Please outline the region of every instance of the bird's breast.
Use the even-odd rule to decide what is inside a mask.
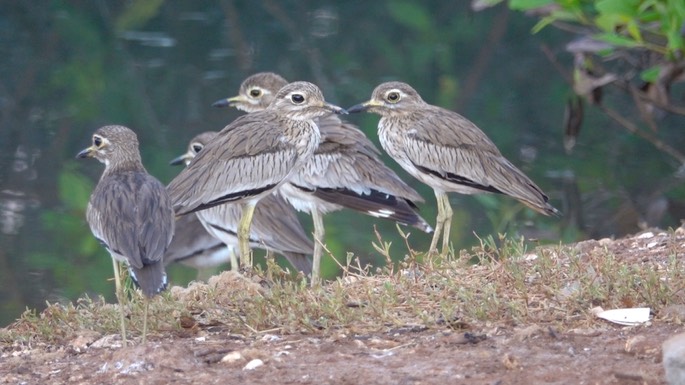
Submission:
[[[403,158],[404,149],[409,139],[396,126],[395,121],[385,118],[384,118],[379,122],[378,131],[379,140],[382,148],[393,158],[399,161],[399,158]]]
[[[307,158],[311,157],[318,146],[320,139],[320,133],[317,126],[311,121],[296,121],[289,125],[284,132],[284,138],[295,147],[299,157],[303,158]]]

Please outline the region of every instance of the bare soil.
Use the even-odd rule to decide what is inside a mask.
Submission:
[[[597,319],[586,327],[558,330],[549,324],[469,324],[464,328],[430,327],[415,325],[379,327],[373,334],[329,331],[306,334],[282,334],[266,331],[246,335],[234,334],[223,325],[200,325],[168,331],[152,330],[145,345],[136,340],[133,345],[122,349],[119,335],[104,335],[88,330],[60,343],[3,344],[0,358],[0,383],[17,384],[233,384],[610,384],[666,384],[661,360],[661,344],[669,337],[685,331],[681,323],[683,310],[677,305],[663,309],[646,325],[627,327]],[[600,245],[628,261],[672,258],[674,251],[678,257],[685,251],[685,233],[655,232],[650,236],[641,235],[614,241],[603,240]],[[598,246],[599,242],[589,241],[578,245],[579,249]]]

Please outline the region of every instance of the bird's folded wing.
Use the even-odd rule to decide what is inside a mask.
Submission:
[[[369,194],[371,190],[395,196],[417,202],[423,202],[423,198],[413,189],[401,180],[393,171],[383,164],[379,158],[369,156],[365,153],[359,153],[354,147],[348,147],[339,151],[327,153],[317,153],[305,163],[303,167],[291,177],[291,183],[310,190],[315,190],[319,188],[324,188],[340,190],[345,189],[360,195]]]
[[[448,112],[440,114],[427,114],[410,128],[406,137],[407,143],[405,147],[406,155],[415,166],[425,172],[440,178],[448,182],[478,190],[505,194],[524,201],[544,205],[548,198],[538,186],[502,155],[490,139],[472,123],[462,116],[450,111],[442,110]]]
[[[139,268],[162,260],[165,251],[173,236],[174,230],[174,223],[170,200],[162,184],[146,173],[135,172],[110,176],[100,182],[93,194],[87,213],[87,218],[95,236],[112,252],[127,257],[130,265]]]
[[[278,120],[260,113],[243,115],[219,133],[213,142],[208,144],[178,176],[169,184],[168,189],[177,214],[184,214],[229,202],[237,202],[258,195],[275,187],[287,177],[298,158],[294,145],[285,141],[282,127]]]
[[[357,151],[367,154],[369,156],[380,156],[380,151],[359,128],[348,122],[344,122],[335,114],[330,114],[319,118],[315,121],[321,133],[321,141],[316,153],[328,153],[349,147],[355,147]]]

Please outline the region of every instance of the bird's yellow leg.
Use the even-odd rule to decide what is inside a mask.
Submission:
[[[429,251],[430,254],[437,253],[437,245],[441,235],[443,229],[444,219],[442,197],[446,194],[442,192],[435,191],[437,209],[438,211],[436,219],[436,223]]]
[[[120,322],[120,327],[123,347],[126,347],[127,343],[125,324],[124,307],[124,294],[122,284],[120,278],[119,264],[116,259],[112,258],[113,264],[115,284],[115,294],[117,298],[119,304]]]
[[[444,218],[443,228],[442,233],[443,233],[442,237],[443,241],[442,248],[442,254],[446,256],[449,251],[449,246],[451,226],[453,214],[453,211],[450,204],[448,195],[445,192],[442,196],[443,201],[442,203],[442,207]]]
[[[240,251],[241,267],[246,268],[252,268],[252,257],[249,242],[250,229],[255,207],[255,203],[250,202],[242,206],[242,215],[240,223],[239,222],[238,233],[239,247]]]
[[[238,271],[240,266],[239,267],[239,262],[234,248],[232,245],[229,249],[229,255],[231,267],[232,272],[233,271]]]
[[[323,243],[325,235],[325,231],[322,214],[318,210],[314,209],[311,214],[312,214],[314,229],[314,248],[312,269],[311,286],[314,287],[320,283],[320,267],[323,250]]]

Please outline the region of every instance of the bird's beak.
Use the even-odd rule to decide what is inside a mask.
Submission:
[[[382,105],[374,100],[369,100],[369,101],[359,104],[353,106],[347,109],[348,114],[349,113],[355,113],[367,111],[369,108],[378,106]]]
[[[76,158],[84,158],[93,157],[96,150],[93,146],[91,146],[79,152],[76,156]]]
[[[183,165],[189,162],[193,159],[193,156],[188,152],[184,154],[177,157],[172,160],[171,160],[169,164],[173,166],[179,165]]]
[[[322,106],[323,108],[335,113],[336,114],[341,114],[343,115],[348,114],[347,110],[344,109],[344,108],[328,103],[324,103]]]
[[[245,102],[246,100],[241,96],[234,96],[234,97],[223,99],[217,101],[212,104],[212,107],[220,108],[229,107],[240,102]]]

